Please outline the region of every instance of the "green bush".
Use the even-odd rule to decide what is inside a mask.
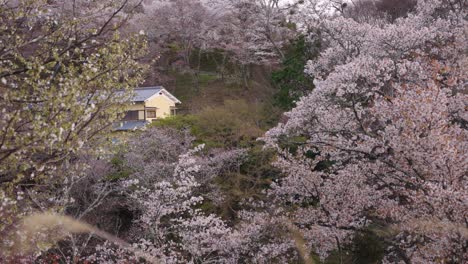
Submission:
[[[131,175],[132,171],[126,166],[125,161],[122,154],[118,153],[111,159],[110,164],[111,162],[112,171],[111,173],[107,175],[105,179],[109,181],[118,181],[118,180],[127,178]]]
[[[248,104],[243,100],[226,100],[223,106],[217,107],[207,107],[197,114],[198,120],[197,124],[198,128],[198,137],[209,145],[217,147],[247,147],[252,145],[255,141],[257,137],[261,136],[265,132],[260,128],[261,116],[260,108],[254,105]]]
[[[295,106],[295,102],[302,96],[314,88],[313,82],[313,78],[304,73],[304,68],[308,60],[314,59],[319,54],[313,50],[318,47],[319,43],[311,43],[306,40],[304,36],[300,36],[292,43],[285,55],[285,59],[283,60],[281,69],[272,73],[271,77],[273,85],[277,87],[278,90],[274,97],[275,105],[285,110],[290,110]]]
[[[239,167],[237,171],[229,171],[215,178],[215,182],[225,195],[224,202],[218,210],[224,219],[235,221],[238,210],[249,209],[247,204],[243,205],[241,202],[251,198],[257,200],[263,200],[267,199],[264,191],[268,189],[273,180],[278,179],[282,175],[280,170],[271,164],[276,156],[276,151],[269,149],[264,150],[262,145],[258,144],[248,150],[247,156]]]

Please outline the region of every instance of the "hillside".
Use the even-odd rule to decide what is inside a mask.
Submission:
[[[386,263],[463,264],[468,258],[468,143],[467,40],[468,16],[466,1],[454,0],[138,0],[17,0],[0,2],[0,263],[76,264],[153,263],[182,264],[375,264]]]
[[[191,114],[196,113],[208,106],[212,107],[221,106],[225,100],[244,100],[250,104],[271,104],[275,93],[277,93],[277,89],[272,85],[271,76],[272,71],[279,66],[265,65],[249,65],[248,88],[244,85],[238,71],[239,66],[231,61],[221,73],[217,64],[221,64],[220,54],[216,53],[204,53],[198,66],[198,60],[195,55],[192,58],[190,68],[178,66],[175,56],[169,52],[153,63],[149,71],[150,73],[143,85],[162,85],[184,103],[180,105],[180,113],[185,114]],[[158,72],[152,75],[151,72]]]

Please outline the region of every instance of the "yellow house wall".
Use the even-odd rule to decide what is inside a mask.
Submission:
[[[163,118],[167,117],[171,115],[171,107],[175,107],[175,103],[164,95],[160,95],[152,98],[146,102],[146,107],[157,107],[156,113],[156,117],[159,118]],[[147,119],[151,121],[153,119]]]
[[[144,103],[138,103],[132,104],[127,106],[126,110],[129,111],[139,111],[138,113],[138,117],[140,120],[144,120],[144,113],[143,111],[145,107],[155,107],[157,108],[156,113],[156,119],[163,118],[167,117],[171,115],[171,107],[175,107],[176,104],[171,100],[165,96],[163,95],[159,95],[152,98]],[[147,118],[146,120],[150,121],[154,120],[154,118]]]

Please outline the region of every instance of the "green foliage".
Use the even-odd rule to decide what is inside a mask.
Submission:
[[[238,63],[234,62],[227,52],[228,51],[220,49],[210,50],[203,50],[199,54],[200,50],[197,48],[191,52],[190,61],[190,68],[194,69],[198,69],[198,67],[200,71],[206,72],[219,73],[222,71],[233,72],[239,67]]]
[[[307,138],[303,136],[293,136],[291,137],[283,136],[279,138],[279,146],[283,149],[288,150],[288,152],[292,154],[296,154],[300,146],[304,145],[307,141]]]
[[[252,145],[256,138],[262,135],[264,131],[260,128],[261,117],[259,107],[248,104],[243,100],[226,100],[223,106],[217,107],[208,107],[203,110],[197,115],[198,119],[197,125],[199,129],[199,136],[208,146],[219,147],[246,147]]]
[[[182,101],[183,103],[182,107],[187,107],[187,105],[194,101],[196,102],[201,95],[201,91],[212,83],[217,81],[219,78],[217,74],[208,72],[199,72],[198,74],[187,72],[182,72],[172,71],[171,74],[172,78],[174,78],[174,95]]]
[[[221,52],[212,51],[201,51],[201,54],[199,49],[195,49],[191,52],[190,61],[190,67],[196,70],[199,66],[201,71],[212,72],[216,72],[219,70],[218,69],[217,65],[221,63],[222,59],[222,55],[223,56]]]
[[[284,112],[284,110],[277,105],[276,106],[274,99],[270,98],[264,102],[261,106],[260,113],[261,117],[260,126],[266,130],[275,127],[278,123]]]
[[[205,85],[213,81],[215,81],[219,79],[219,77],[216,73],[212,72],[202,71],[198,73],[198,75],[186,72],[182,73],[175,71],[174,71],[170,74],[175,78],[175,82],[178,88],[181,86],[185,85],[190,86],[192,89],[194,84],[198,81],[200,85]]]
[[[225,195],[224,204],[217,211],[221,214],[223,218],[233,221],[236,221],[236,211],[246,209],[248,209],[245,204],[241,206],[241,202],[247,199],[262,200],[266,199],[264,190],[268,189],[273,180],[275,180],[281,177],[281,171],[272,165],[272,163],[276,156],[276,151],[269,149],[264,150],[262,145],[258,144],[248,150],[247,156],[238,169],[238,171],[231,171],[224,174],[220,175],[215,179],[215,183],[219,186]]]
[[[167,46],[171,52],[176,53],[182,51],[183,49],[178,43],[174,42],[173,43],[169,43]]]
[[[276,152],[271,149],[263,149],[263,145],[256,145],[250,149],[247,158],[240,168],[240,173],[251,176],[254,178],[260,180],[255,185],[249,186],[252,187],[264,189],[268,188],[272,181],[278,179],[281,173],[279,169],[271,165],[276,156]],[[257,195],[260,193],[256,192],[252,195]]]
[[[272,181],[281,177],[281,171],[272,165],[272,161],[276,158],[276,151],[269,149],[263,149],[263,145],[255,139],[264,133],[260,125],[263,118],[261,108],[249,105],[244,100],[227,100],[223,106],[207,108],[195,115],[181,115],[155,121],[151,126],[180,130],[189,129],[195,138],[195,144],[206,143],[207,149],[214,148],[235,148],[239,147],[248,148],[248,154],[238,168],[225,172],[215,178],[214,182],[222,191],[225,196],[222,206],[216,205],[207,199],[198,208],[208,213],[215,213],[228,220],[236,221],[236,211],[246,208],[240,205],[241,201],[249,198],[258,199],[265,199],[263,191],[269,187]]]
[[[118,153],[119,154],[114,155],[110,162],[112,166],[112,170],[114,170],[108,176],[107,174],[106,180],[111,181],[118,181],[118,180],[127,178],[132,174],[132,170],[128,168],[125,163],[125,158],[124,160],[123,155]]]
[[[354,238],[353,243],[353,247],[354,263],[380,263],[384,255],[386,246],[383,239],[373,232],[367,232],[363,233],[360,233]]]
[[[198,80],[200,83],[201,84],[206,84],[212,81],[218,80],[218,76],[215,74],[207,72],[200,72],[198,75]]]
[[[293,155],[297,154],[299,149],[307,142],[307,137],[303,136],[293,136],[289,137],[285,136],[281,136],[278,143],[281,148],[288,151],[289,153]],[[316,165],[314,169],[316,171],[324,171],[329,169],[334,163],[334,161],[328,159],[324,159],[326,160],[319,161]],[[309,159],[314,159],[322,153],[316,149],[310,149],[304,152],[304,156]]]
[[[317,261],[317,263],[330,264],[346,264],[359,263],[374,264],[381,263],[385,252],[385,248],[388,246],[385,242],[385,238],[378,235],[372,228],[368,228],[358,233],[354,238],[349,244],[343,245],[341,250],[334,250],[323,262]]]
[[[195,143],[205,143],[207,148],[214,147],[223,147],[227,148],[238,147],[246,147],[254,145],[257,137],[261,136],[265,132],[261,126],[262,113],[260,107],[248,104],[243,100],[226,100],[223,106],[213,107],[207,107],[195,115],[180,115],[159,120],[153,122],[152,126],[169,128],[173,128],[178,130],[189,129],[191,133],[196,139]]]
[[[285,110],[291,109],[295,106],[295,102],[302,96],[314,88],[313,79],[304,73],[304,67],[308,60],[314,59],[318,54],[313,50],[318,47],[318,43],[311,43],[306,40],[304,36],[300,36],[293,42],[288,50],[285,54],[285,59],[283,60],[281,69],[272,73],[271,78],[272,82],[278,89],[278,90],[274,97],[275,101],[275,104]]]
[[[194,208],[199,209],[206,213],[207,214],[223,215],[221,208],[214,203],[208,199],[204,199],[201,203],[197,204]]]
[[[196,96],[196,92],[194,88],[196,80],[193,74],[187,73],[182,73],[177,71],[174,71],[170,72],[171,77],[175,79],[174,86],[174,95],[181,100],[184,104],[185,105],[187,101],[191,100],[192,98]]]

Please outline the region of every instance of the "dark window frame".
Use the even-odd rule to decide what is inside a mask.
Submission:
[[[147,109],[146,112],[146,117],[149,118],[157,118],[156,109]],[[154,115],[151,114],[155,113],[154,114]]]

